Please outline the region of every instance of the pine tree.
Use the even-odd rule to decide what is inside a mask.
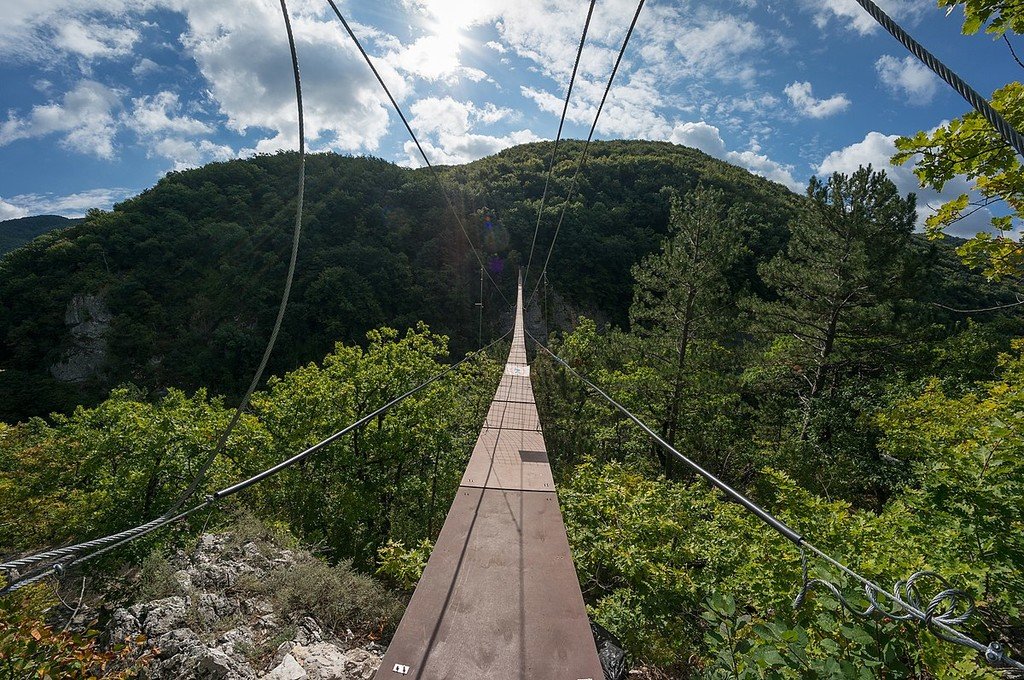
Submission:
[[[660,252],[650,255],[632,269],[636,284],[630,314],[631,327],[641,340],[642,350],[663,380],[664,407],[661,411],[661,432],[667,441],[674,446],[694,411],[715,404],[711,392],[721,393],[728,371],[725,349],[735,316],[735,296],[725,275],[743,252],[741,242],[741,216],[736,210],[726,210],[722,191],[699,186],[684,197],[669,189],[670,207],[669,237],[662,243]],[[699,452],[704,438],[691,436],[687,443],[692,453]]]
[[[800,440],[807,441],[816,402],[835,391],[845,371],[878,364],[876,353],[893,334],[894,302],[900,298],[904,281],[907,248],[916,217],[914,194],[902,197],[883,171],[874,172],[869,165],[848,176],[837,172],[826,183],[813,177],[807,190],[808,202],[792,225],[790,240],[785,251],[758,268],[761,278],[778,296],[777,300],[753,302],[752,306],[760,331],[772,342],[774,358],[784,363],[799,380],[798,392],[803,412]]]

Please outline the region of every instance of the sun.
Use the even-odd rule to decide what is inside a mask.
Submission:
[[[427,26],[433,35],[456,46],[461,45],[465,36],[465,30],[474,20],[479,10],[479,3],[471,0],[421,0],[420,5],[427,16]]]

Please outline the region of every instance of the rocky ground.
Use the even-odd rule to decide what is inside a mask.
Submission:
[[[146,562],[132,590],[134,604],[114,609],[106,626],[107,643],[142,649],[141,677],[147,680],[371,680],[379,667],[386,648],[377,641],[397,622],[403,604],[373,579],[355,573],[346,565],[329,567],[293,542],[283,541],[260,524],[241,522],[225,533],[203,533],[194,546],[167,556],[155,553]],[[643,669],[629,670],[617,641],[600,627],[593,626],[606,680],[662,678]],[[96,611],[77,611],[82,622],[93,617]]]
[[[115,610],[107,630],[112,642],[145,638],[147,661],[142,676],[151,680],[192,678],[215,680],[245,680],[264,678],[271,680],[369,680],[380,665],[384,647],[346,631],[341,638],[328,632],[315,618],[283,610],[259,585],[296,569],[308,554],[256,540],[241,543],[231,534],[203,534],[193,550],[177,552],[157,569],[150,569],[144,578],[168,580],[157,587],[173,594]]]

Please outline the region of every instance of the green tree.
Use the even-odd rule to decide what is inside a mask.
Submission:
[[[930,237],[940,238],[946,228],[979,209],[1001,203],[1009,207],[1011,213],[994,216],[992,223],[996,233],[981,232],[959,248],[960,254],[969,265],[982,268],[987,276],[994,279],[1009,276],[1019,280],[1024,274],[1024,248],[1010,236],[1024,217],[1024,177],[1020,160],[1014,150],[979,112],[972,111],[933,130],[898,139],[893,163],[915,162],[914,171],[923,186],[930,186],[940,190],[956,176],[966,176],[981,195],[980,200],[972,200],[966,192],[947,202],[926,221]],[[939,0],[938,5],[952,10],[961,6],[964,12],[963,33],[971,36],[982,30],[1006,41],[1012,51],[1006,32],[1020,33],[1024,27],[1024,4],[1011,0]],[[1012,82],[994,91],[991,105],[1018,131],[1024,128],[1024,84]]]
[[[305,540],[323,544],[333,559],[352,558],[363,568],[376,562],[379,548],[388,538],[412,545],[439,532],[497,381],[497,364],[481,358],[467,364],[292,468],[251,491],[253,507],[269,509]],[[274,443],[263,455],[248,460],[246,468],[256,471],[312,445],[443,370],[449,340],[421,324],[403,335],[387,327],[368,333],[368,348],[339,343],[320,364],[310,363],[279,378],[271,378],[266,391],[254,395],[252,402],[259,418],[273,436]]]
[[[764,365],[749,374],[756,380],[773,382],[772,391],[795,394],[798,401],[797,440],[822,450],[834,436],[834,419],[827,411],[815,418],[823,403],[840,396],[844,377],[852,373],[869,374],[884,363],[882,352],[892,342],[896,318],[894,305],[900,298],[906,275],[905,262],[907,246],[915,221],[915,196],[902,197],[884,172],[861,168],[850,176],[836,172],[826,183],[813,177],[807,191],[809,200],[792,226],[792,234],[786,250],[758,268],[761,276],[777,297],[767,301],[755,299],[750,304],[758,331],[768,345]]]
[[[631,328],[640,341],[639,350],[658,382],[647,386],[648,393],[659,394],[660,407],[657,414],[661,433],[670,444],[685,440],[687,450],[698,452],[721,443],[718,428],[707,427],[718,415],[713,412],[717,406],[734,412],[736,405],[729,399],[730,352],[726,347],[735,330],[735,295],[726,276],[743,252],[742,240],[746,230],[740,209],[727,209],[723,192],[700,185],[684,196],[673,190],[667,190],[670,202],[669,234],[659,250],[633,267],[634,300],[630,310]],[[658,448],[667,472],[673,459]]]

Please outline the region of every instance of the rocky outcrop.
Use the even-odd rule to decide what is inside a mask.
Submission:
[[[65,323],[68,327],[72,342],[71,347],[62,354],[60,361],[49,368],[51,373],[58,381],[74,383],[82,382],[99,375],[107,359],[108,352],[106,334],[110,327],[112,315],[102,299],[98,295],[81,294],[75,296],[69,301],[65,314]]]
[[[289,612],[276,611],[272,600],[257,587],[278,572],[294,569],[298,553],[257,541],[240,543],[231,535],[204,534],[193,551],[176,553],[163,573],[172,595],[115,610],[107,629],[112,643],[144,636],[150,655],[142,676],[151,680],[187,679],[220,680],[370,680],[380,665],[384,648],[372,642],[358,647],[350,631],[342,638],[331,636],[313,617],[301,616],[294,620]]]

